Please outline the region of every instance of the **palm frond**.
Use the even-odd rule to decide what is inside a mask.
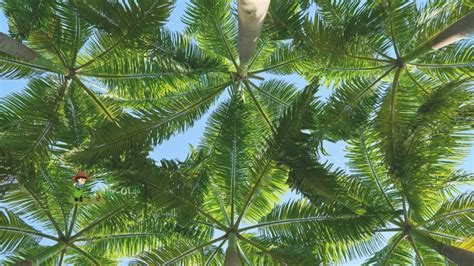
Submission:
[[[13,212],[6,210],[0,210],[0,234],[1,238],[0,245],[0,249],[3,253],[10,252],[14,252],[28,246],[33,246],[39,243],[42,238],[42,233],[38,231],[32,227],[26,222]]]
[[[281,119],[277,130],[272,138],[268,139],[268,148],[254,155],[253,163],[248,168],[252,177],[248,191],[244,193],[246,199],[239,217],[237,224],[244,218],[258,220],[263,212],[257,210],[265,205],[270,206],[269,201],[271,194],[266,194],[269,192],[276,194],[282,193],[284,188],[283,184],[284,180],[284,176],[280,169],[276,165],[275,160],[281,160],[279,156],[282,154],[284,146],[290,138],[299,132],[306,116],[310,113],[314,103],[314,98],[313,94],[315,90],[314,84],[307,87],[299,96]],[[262,186],[269,189],[262,190]],[[258,208],[249,208],[253,205]],[[265,191],[269,191],[266,193],[260,193]]]
[[[389,239],[389,244],[379,251],[373,254],[363,265],[375,265],[398,264],[413,264],[413,258],[410,247],[405,235],[399,233]]]
[[[297,50],[290,44],[284,44],[280,43],[275,45],[275,47],[271,53],[266,57],[261,57],[263,58],[257,61],[250,71],[251,74],[257,74],[262,72],[266,72],[281,75],[286,75],[296,73],[300,73],[306,68],[309,63],[308,60],[305,60],[307,56]]]
[[[104,257],[111,259],[113,258],[118,259],[124,257],[131,257],[146,251],[157,249],[161,245],[168,239],[177,235],[193,237],[197,238],[202,237],[203,230],[197,226],[183,226],[178,224],[176,218],[171,215],[149,214],[142,221],[142,217],[136,216],[132,216],[136,221],[133,223],[117,223],[112,227],[109,223],[101,228],[95,229],[93,233],[89,233],[80,237],[75,241],[87,243],[84,249],[94,255]]]
[[[61,243],[56,244],[51,246],[35,246],[29,247],[16,254],[7,257],[5,261],[6,263],[12,265],[25,264],[40,265],[38,264],[52,265],[55,263],[62,249],[66,247]]]
[[[216,248],[213,244],[217,244],[226,237],[220,237],[210,240],[197,242],[190,239],[182,239],[178,238],[171,242],[166,243],[154,251],[145,253],[139,256],[139,261],[145,263],[172,264],[176,263],[181,264],[204,264],[208,258]]]
[[[224,226],[223,216],[212,215],[205,207],[205,196],[209,189],[209,177],[206,169],[202,167],[202,157],[198,154],[194,154],[184,162],[169,161],[165,160],[161,161],[161,167],[156,167],[153,162],[140,162],[140,168],[133,166],[125,172],[123,178],[126,183],[144,185],[148,188],[145,196],[150,199],[152,205],[159,209],[167,211],[175,210],[181,222],[189,221],[195,218],[204,225],[213,226],[224,230],[228,227]]]
[[[460,76],[467,77],[472,76],[472,69],[474,66],[474,62],[472,59],[474,56],[474,48],[472,48],[474,41],[467,39],[443,48],[433,53],[424,55],[420,57],[414,62],[410,63],[418,69],[430,76],[443,82],[456,81]]]
[[[98,95],[85,84],[76,76],[74,76],[73,79],[76,84],[88,95],[90,100],[95,103],[97,109],[100,113],[103,116],[117,125],[116,117],[120,114],[122,110],[121,110],[120,106],[114,105],[113,101],[109,99],[101,97],[101,95]]]
[[[263,30],[263,35],[271,36],[272,39],[281,40],[285,40],[294,38],[302,33],[302,26],[304,18],[303,11],[299,2],[293,1],[283,0],[271,1],[265,21]]]
[[[38,76],[44,73],[50,72],[55,73],[60,73],[64,72],[53,63],[46,59],[40,56],[33,62],[27,62],[10,55],[0,52],[0,76],[3,78],[13,79],[28,78]]]
[[[401,199],[398,192],[391,186],[392,182],[383,161],[383,156],[381,153],[377,140],[377,136],[375,133],[368,130],[363,130],[358,137],[356,137],[348,142],[349,145],[347,149],[348,154],[347,156],[350,160],[349,165],[352,172],[369,181],[379,192],[384,198],[386,206],[394,210],[399,207],[396,202],[400,202]]]
[[[453,236],[462,238],[470,235],[472,230],[468,225],[474,218],[474,206],[472,198],[474,197],[474,193],[470,192],[466,192],[454,198],[443,203],[433,216],[426,220],[421,222],[418,226],[421,226],[427,230],[430,231],[442,233],[446,233]]]
[[[118,2],[98,1],[87,1],[75,2],[81,17],[98,28],[110,34],[111,41],[109,46],[104,49],[96,49],[94,54],[90,60],[82,64],[79,68],[83,68],[106,56],[116,48],[124,44],[134,42],[128,40],[135,40],[140,36],[148,34],[155,34],[156,29],[163,25],[170,13],[171,9],[171,1],[156,1],[143,0],[136,2],[129,2],[126,4]]]
[[[445,258],[436,252],[432,249],[420,243],[416,242],[415,243],[417,249],[418,249],[420,256],[422,259],[422,261],[417,261],[418,264],[423,265],[421,264],[427,265],[442,264],[446,264],[446,258]]]
[[[204,153],[208,153],[205,163],[207,169],[209,169],[209,178],[214,190],[215,196],[219,198],[229,215],[231,223],[235,222],[238,214],[244,204],[242,195],[247,189],[252,177],[246,168],[252,161],[262,139],[256,132],[258,131],[258,125],[252,122],[254,115],[249,107],[249,104],[245,104],[240,98],[234,98],[224,103],[216,110],[212,116],[204,133],[206,137],[202,142],[200,146]],[[209,202],[211,204],[220,205],[215,199]]]
[[[89,37],[92,33],[92,29],[91,25],[80,19],[75,8],[72,3],[62,3],[56,5],[54,8],[54,13],[48,18],[51,22],[48,30],[44,30],[31,32],[28,41],[28,45],[39,53],[55,62],[63,68],[68,69],[75,66],[76,57],[79,51],[85,44]],[[63,72],[67,73],[67,70]]]
[[[90,163],[94,162],[98,159],[112,157],[132,150],[143,149],[151,144],[155,145],[168,138],[173,134],[189,127],[207,110],[227,84],[215,85],[211,91],[195,91],[177,99],[171,99],[165,103],[158,105],[153,109],[147,109],[138,111],[131,115],[123,115],[118,121],[119,127],[114,123],[108,123],[96,131],[88,148],[74,153],[71,157],[78,161]],[[208,84],[206,80],[197,86],[208,88],[215,84]]]
[[[242,230],[246,230],[254,228],[258,228],[262,235],[272,239],[273,243],[298,243],[305,246],[311,246],[315,244],[320,244],[328,239],[335,242],[349,242],[362,240],[372,235],[373,227],[378,223],[373,217],[362,215],[363,216],[356,215],[343,209],[338,209],[330,204],[313,205],[309,200],[299,200],[297,201],[292,201],[277,206],[267,215],[260,220],[258,224],[248,227],[248,229],[243,228]]]
[[[119,2],[99,1],[83,1],[75,3],[81,15],[86,21],[107,32],[118,36],[132,39],[136,36],[149,33],[155,33],[154,30],[162,26],[168,17],[171,10],[172,1],[159,1],[139,0],[141,1],[123,3]]]
[[[2,125],[0,146],[7,147],[11,147],[14,152],[12,155],[18,159],[23,159],[27,156],[43,155],[47,153],[48,145],[52,144],[54,137],[57,133],[60,118],[61,118],[59,111],[64,99],[64,95],[69,85],[68,81],[51,77],[34,79],[28,84],[28,88],[23,93],[16,93],[3,99],[0,104],[1,111],[0,120]]]
[[[358,128],[364,127],[367,123],[374,107],[380,96],[381,92],[386,85],[380,81],[391,71],[389,70],[375,80],[359,79],[353,79],[342,84],[336,88],[334,93],[332,93],[325,105],[324,111],[321,115],[322,122],[329,126],[324,131],[336,140],[347,138],[351,136]]]
[[[438,2],[430,2],[424,3],[424,5],[417,13],[412,22],[411,29],[408,35],[411,39],[401,44],[401,51],[403,52],[415,49],[418,46],[435,35],[458,18],[459,18],[460,14],[467,12],[462,6],[462,1],[451,1],[446,3]]]
[[[238,66],[236,61],[238,57],[237,46],[237,23],[235,13],[231,8],[229,1],[223,0],[192,0],[187,8],[183,20],[187,27],[186,31],[194,36],[200,46],[206,51],[216,56],[222,56],[226,58],[229,66],[233,64],[235,70]]]
[[[27,39],[31,32],[45,30],[51,22],[47,19],[54,13],[54,8],[58,3],[54,1],[46,1],[37,0],[33,1],[9,0],[4,0],[1,4],[3,11],[9,22],[9,31],[14,37],[22,40]]]

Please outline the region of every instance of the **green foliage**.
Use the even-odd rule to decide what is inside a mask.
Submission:
[[[237,27],[236,18],[233,14],[229,1],[223,0],[197,0],[195,1],[191,1],[187,8],[183,21],[188,26],[186,30],[188,33],[193,35],[198,43],[204,50],[218,56],[226,57],[228,66],[238,58],[237,47]]]
[[[8,20],[9,26],[9,32],[15,37],[22,39],[26,39],[31,32],[41,30],[47,29],[48,25],[48,17],[54,12],[54,8],[58,4],[54,1],[32,1],[10,0],[2,1],[1,6]]]
[[[142,251],[156,244],[158,238],[168,234],[174,223],[168,219],[161,219],[160,223],[144,220],[133,207],[135,203],[133,198],[103,195],[102,199],[96,203],[93,202],[85,205],[75,204],[72,198],[73,187],[71,181],[72,171],[57,164],[53,164],[46,166],[42,166],[34,176],[17,175],[21,184],[20,189],[8,191],[0,203],[8,209],[2,210],[0,232],[2,236],[1,247],[8,254],[14,252],[6,260],[11,262],[29,259],[37,263],[57,261],[66,255],[72,255],[71,261],[85,260],[90,264],[97,265],[104,258],[119,258],[132,255]],[[54,245],[50,246],[42,244],[43,239],[54,241]],[[89,182],[87,186],[90,190],[94,185]],[[30,221],[35,221],[33,226]]]
[[[118,37],[132,39],[139,35],[151,33],[157,28],[164,24],[164,19],[170,14],[172,2],[165,0],[161,1],[141,0],[139,1],[128,1],[124,3],[116,1],[111,2],[107,1],[75,1],[74,3],[84,19],[98,28]]]
[[[122,153],[133,150],[141,150],[151,145],[155,145],[170,137],[173,133],[181,131],[193,125],[194,121],[201,116],[217,98],[227,84],[219,84],[214,80],[205,80],[200,83],[190,93],[176,97],[172,97],[158,104],[153,105],[153,109],[145,109],[137,111],[131,114],[125,114],[115,123],[111,122],[105,124],[94,132],[93,141],[84,151],[79,151],[72,155],[74,160],[84,163],[92,163],[99,159],[105,158],[109,158]],[[205,89],[212,86],[212,90]]]
[[[6,0],[0,3],[9,22],[9,34],[39,54],[35,61],[27,62],[0,51],[0,78],[29,80],[25,89],[0,100],[0,251],[6,254],[6,264],[25,263],[51,265],[65,263],[81,265],[108,265],[123,257],[136,257],[136,264],[221,265],[229,253],[236,254],[243,265],[293,265],[338,264],[368,256],[367,264],[410,264],[431,265],[448,264],[457,259],[444,250],[472,250],[473,192],[459,193],[458,185],[472,184],[473,176],[458,169],[472,142],[472,39],[461,40],[437,50],[429,45],[432,39],[472,10],[466,1],[430,1],[419,6],[412,1],[272,1],[256,48],[248,65],[238,63],[238,17],[233,2],[222,0],[194,0],[189,3],[182,19],[187,27],[182,35],[164,27],[175,2],[171,1],[28,1]],[[195,125],[215,104],[198,148],[191,147],[187,159],[155,161],[147,157],[152,148]],[[107,195],[97,204],[76,204],[70,200],[73,188],[70,179],[75,169],[90,169],[94,177],[86,189],[102,185],[117,189],[125,186],[139,188],[136,196]],[[350,171],[345,171],[321,160],[325,141],[345,141]],[[310,83],[303,90],[283,79],[296,74]],[[324,102],[315,97],[319,84],[327,85],[332,94]],[[280,202],[289,189],[298,194],[296,199]],[[386,243],[381,232],[395,232]]]

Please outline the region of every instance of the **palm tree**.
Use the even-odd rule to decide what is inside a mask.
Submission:
[[[233,13],[231,4],[223,0],[199,0],[190,2],[183,20],[187,26],[183,40],[173,41],[178,48],[180,42],[189,42],[190,37],[197,45],[185,53],[193,52],[213,67],[202,68],[198,80],[191,80],[178,90],[148,98],[151,107],[135,112],[131,117],[123,117],[118,126],[111,122],[98,129],[92,137],[90,145],[73,153],[72,158],[78,162],[90,163],[135,149],[145,148],[160,143],[176,132],[184,130],[190,126],[210,108],[226,90],[230,91],[227,97],[239,97],[254,104],[261,122],[266,124],[267,128],[262,130],[262,136],[275,130],[274,123],[279,116],[275,110],[288,107],[296,90],[291,84],[274,79],[264,81],[260,75],[264,73],[287,74],[295,73],[304,62],[295,63],[299,56],[285,40],[280,39],[278,32],[273,32],[273,25],[264,26],[260,33],[267,5],[253,5],[251,0],[239,3],[239,10],[248,8],[258,19],[242,11],[239,15],[240,24],[237,23],[237,16]],[[163,43],[162,36],[148,36],[147,43],[151,54],[167,54],[175,59],[184,58],[182,53],[174,49],[165,49],[158,44]],[[278,5],[267,7],[277,15],[280,10]],[[242,29],[238,32],[237,25]]]
[[[415,144],[411,151],[405,157],[402,167],[409,170],[402,175],[393,173],[387,170],[387,163],[383,161],[383,154],[377,145],[378,141],[374,136],[373,132],[368,131],[363,133],[351,142],[349,155],[352,160],[353,170],[372,183],[373,188],[383,195],[386,206],[396,212],[400,213],[398,217],[390,220],[388,227],[375,229],[378,232],[394,232],[387,245],[368,260],[369,263],[410,264],[420,263],[429,265],[446,262],[442,256],[459,265],[471,265],[474,261],[469,221],[473,219],[474,209],[472,192],[467,192],[455,196],[456,186],[472,181],[472,174],[456,171],[452,165],[448,166],[443,165],[441,154],[438,158],[428,158],[433,155],[427,149],[434,149],[434,153],[448,147],[433,147],[432,143]]]
[[[237,7],[224,0],[191,0],[183,20],[188,25],[183,35],[162,27],[171,10],[172,1],[38,1],[5,0],[1,4],[9,20],[10,35],[0,34],[0,78],[30,78],[26,91],[0,99],[0,176],[4,190],[0,203],[9,208],[0,212],[0,249],[9,253],[11,262],[105,264],[118,257],[138,255],[139,262],[165,264],[296,264],[337,263],[373,254],[367,263],[422,264],[443,264],[443,257],[459,264],[472,264],[472,193],[457,194],[454,186],[472,180],[472,175],[456,171],[456,163],[464,156],[472,110],[467,89],[473,71],[471,39],[473,14],[463,1],[429,2],[420,8],[408,1],[314,1],[317,10],[312,18],[313,1],[237,1]],[[96,172],[108,167],[121,183],[143,187],[144,205],[115,196],[98,205],[75,205],[67,201],[72,188],[63,177],[71,175],[70,168],[55,161],[95,165]],[[201,145],[184,162],[164,161],[160,167],[146,157],[151,147],[188,128],[217,102],[216,110],[209,120]],[[347,140],[353,174],[347,174],[319,161],[323,140]],[[262,74],[295,74],[303,75],[311,84],[302,93],[290,83],[276,79],[264,80]],[[318,75],[324,83],[334,85],[335,91],[325,105],[313,99]],[[275,205],[289,188],[285,182],[302,194],[303,198]],[[379,251],[381,232],[395,232],[386,247]],[[106,178],[110,184],[117,184],[115,178]]]
[[[168,1],[141,1],[127,5],[105,1],[72,1],[65,3],[53,1],[24,1],[8,0],[1,3],[9,22],[11,36],[24,42],[22,43],[2,34],[0,57],[0,77],[13,79],[32,78],[27,93],[2,101],[1,134],[14,135],[30,134],[31,144],[17,159],[39,153],[58,140],[58,130],[60,124],[69,125],[82,138],[77,138],[77,146],[82,143],[87,132],[86,128],[81,128],[81,122],[92,116],[97,116],[97,121],[109,120],[117,123],[117,117],[123,114],[122,108],[132,108],[131,105],[122,104],[114,97],[107,95],[107,91],[114,91],[113,95],[126,95],[132,97],[142,97],[143,91],[154,92],[159,90],[147,85],[151,81],[168,74],[171,67],[178,78],[180,70],[187,71],[186,67],[161,57],[157,59],[140,51],[138,42],[142,43],[147,34],[160,35],[161,28],[169,14],[172,3]],[[192,63],[199,64],[191,58],[184,57]]]
[[[348,148],[352,175],[348,175],[339,170],[330,170],[328,166],[320,163],[316,152],[320,146],[321,139],[315,139],[312,135],[301,133],[282,145],[285,151],[276,159],[290,167],[289,184],[319,205],[321,201],[347,205],[361,205],[371,213],[383,220],[382,227],[375,227],[371,229],[374,236],[382,232],[395,232],[386,247],[376,253],[369,259],[367,263],[410,264],[444,264],[444,257],[455,263],[462,265],[471,265],[474,261],[474,251],[472,250],[471,223],[474,214],[473,193],[469,192],[460,195],[455,188],[459,185],[472,183],[472,174],[466,173],[456,170],[457,165],[467,154],[472,135],[468,133],[470,129],[468,121],[472,118],[472,106],[465,103],[472,101],[472,95],[469,91],[469,83],[458,81],[450,82],[434,88],[424,97],[420,97],[416,88],[410,86],[411,79],[400,77],[398,94],[400,111],[395,113],[395,119],[398,123],[395,137],[386,135],[387,121],[391,119],[387,106],[390,96],[379,97],[379,110],[373,110],[368,115],[367,122],[357,131],[352,133]],[[326,114],[322,112],[314,118],[306,120],[307,125],[302,127],[317,131],[316,119]],[[341,188],[328,185],[342,183]]]
[[[335,140],[348,138],[357,126],[362,124],[367,112],[375,108],[374,103],[381,90],[392,98],[388,107],[392,114],[398,111],[400,101],[397,97],[401,78],[409,79],[412,87],[416,87],[420,95],[428,95],[432,89],[444,83],[457,80],[465,80],[472,77],[472,39],[468,38],[474,31],[472,24],[474,15],[462,1],[436,2],[427,2],[418,8],[414,1],[367,1],[363,3],[356,1],[314,1],[317,7],[313,18],[300,25],[295,24],[288,32],[293,33],[294,41],[305,54],[313,56],[313,63],[303,65],[310,68],[302,70],[309,79],[316,75],[323,77],[324,83],[335,87],[335,92],[328,101],[326,117],[321,117],[327,126],[322,135],[328,135]],[[397,127],[397,121],[390,121],[392,129]],[[340,127],[341,123],[345,123],[345,127]],[[387,89],[387,81],[391,85]],[[393,131],[388,131],[388,137]]]
[[[281,119],[274,139],[268,139],[266,145],[261,145],[262,137],[256,129],[267,126],[255,122],[251,116],[253,105],[238,98],[231,98],[215,111],[209,121],[204,138],[197,151],[193,151],[185,162],[163,161],[158,168],[152,160],[145,161],[140,164],[134,163],[125,171],[121,169],[125,183],[146,184],[149,201],[156,211],[166,212],[173,211],[179,221],[188,221],[188,227],[195,226],[209,232],[200,238],[174,237],[155,250],[143,253],[138,259],[141,263],[156,264],[204,264],[208,265],[277,264],[304,264],[326,261],[328,257],[335,261],[342,257],[356,256],[355,254],[367,252],[363,244],[359,246],[354,244],[355,239],[367,238],[366,230],[378,222],[369,215],[358,215],[346,209],[325,205],[312,205],[305,198],[275,205],[286,190],[285,182],[287,173],[284,167],[279,166],[270,158],[280,152],[280,142],[299,131],[305,117],[311,116],[316,103],[313,99],[314,90],[308,87]],[[348,235],[347,225],[357,225]],[[339,244],[339,249],[327,242],[329,239]],[[227,243],[226,250],[221,249]]]
[[[312,136],[300,136],[300,149],[294,149],[294,143],[288,145],[285,155],[277,159],[291,167],[289,182],[308,197],[318,201],[323,200],[341,201],[350,206],[346,199],[363,198],[364,194],[346,198],[336,197],[340,190],[331,189],[327,184],[329,180],[344,182],[344,196],[351,192],[347,182],[348,177],[337,171],[331,171],[314,156],[323,139],[346,140],[362,137],[359,133],[370,123],[373,129],[362,135],[363,139],[376,137],[373,143],[380,153],[376,156],[385,172],[378,174],[379,178],[388,178],[390,182],[381,191],[397,188],[399,200],[391,204],[392,214],[403,213],[403,218],[395,222],[385,216],[387,221],[398,226],[394,231],[401,231],[387,249],[383,250],[371,262],[390,259],[393,251],[402,242],[393,263],[405,263],[411,253],[406,251],[412,246],[421,261],[423,256],[434,257],[433,251],[437,251],[454,262],[472,264],[472,252],[449,245],[455,242],[446,242],[421,231],[434,220],[451,216],[452,209],[442,207],[440,203],[463,210],[452,212],[462,217],[469,217],[472,207],[469,194],[454,200],[442,193],[456,177],[463,179],[465,175],[451,175],[455,166],[439,166],[446,156],[451,156],[449,160],[458,161],[464,153],[451,154],[451,150],[460,146],[457,134],[466,128],[469,109],[465,106],[472,99],[465,93],[465,87],[471,76],[472,47],[469,40],[461,40],[471,35],[473,14],[460,2],[440,3],[428,3],[419,10],[414,3],[400,1],[356,3],[352,1],[316,1],[317,9],[314,20],[307,22],[302,29],[291,29],[300,48],[320,59],[304,74],[310,77],[318,73],[325,78],[327,84],[336,84],[336,90],[325,105],[324,111],[306,128],[311,128]],[[352,192],[366,193],[367,187],[359,181]],[[451,240],[461,240],[469,234],[461,229]],[[448,230],[447,237],[451,232],[447,228],[434,226],[434,234],[443,234],[442,230]],[[467,226],[469,218],[458,223],[461,228]],[[458,125],[450,124],[449,119],[457,119]],[[470,240],[465,238],[465,243],[459,245],[467,247]],[[414,243],[423,245],[423,253]],[[416,150],[417,145],[428,145]],[[464,219],[454,215],[456,221]],[[308,149],[307,144],[312,143],[312,149]],[[410,230],[414,226],[421,230]],[[459,108],[458,112],[450,108]]]
[[[308,13],[297,5],[284,1],[276,1],[269,5],[268,22],[264,28],[251,60],[246,59],[254,44],[243,41],[243,37],[254,41],[257,36],[259,25],[254,25],[256,31],[238,32],[242,47],[237,44],[237,22],[229,4],[224,1],[192,1],[183,20],[187,25],[186,33],[193,38],[201,49],[195,48],[215,63],[214,67],[201,72],[201,81],[191,83],[178,93],[172,93],[156,99],[155,110],[146,110],[135,113],[133,117],[140,117],[142,121],[133,121],[127,116],[121,124],[130,126],[106,125],[98,131],[89,147],[75,154],[77,161],[90,162],[136,148],[159,143],[168,137],[170,131],[176,132],[188,127],[214,103],[226,88],[230,88],[236,84],[243,97],[251,99],[259,109],[263,120],[272,128],[272,119],[266,116],[267,107],[255,98],[259,94],[283,106],[288,104],[281,94],[290,92],[284,89],[277,95],[276,88],[269,92],[262,89],[263,85],[257,85],[261,73],[287,74],[302,73],[309,81],[316,75],[322,75],[326,83],[342,83],[327,108],[334,110],[323,119],[328,125],[323,135],[330,133],[333,139],[340,139],[346,136],[357,123],[351,123],[354,117],[364,110],[372,108],[376,90],[383,89],[379,82],[390,78],[395,96],[400,76],[408,76],[421,92],[425,93],[442,82],[469,77],[470,53],[469,41],[459,41],[443,48],[433,43],[435,38],[446,44],[440,36],[453,34],[465,37],[470,31],[468,26],[471,16],[460,1],[443,4],[427,4],[420,12],[414,3],[400,3],[378,4],[371,1],[361,4],[350,1],[318,2],[318,11],[314,20],[308,19]],[[346,132],[330,132],[340,123],[347,123]],[[151,50],[161,53],[165,52],[175,56],[176,51],[163,49],[159,45]],[[161,41],[149,38],[149,47]],[[430,12],[434,13],[435,19],[430,19]],[[397,32],[396,40],[391,32]],[[446,22],[453,25],[446,28]],[[246,25],[239,23],[242,29]],[[459,34],[452,33],[457,29]]]
[[[139,212],[134,212],[135,199],[122,197],[115,195],[106,196],[96,203],[76,204],[72,201],[72,185],[70,177],[74,173],[56,162],[49,165],[44,165],[37,170],[31,169],[15,176],[20,181],[21,187],[9,190],[1,201],[0,218],[0,250],[6,255],[5,262],[10,263],[27,262],[37,265],[61,265],[65,262],[84,265],[100,265],[113,262],[112,259],[135,255],[149,248],[156,246],[160,237],[167,235],[169,230],[173,230],[173,222],[168,218],[161,217],[159,221],[150,217],[145,221]]]

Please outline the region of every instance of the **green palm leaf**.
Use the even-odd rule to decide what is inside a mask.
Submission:
[[[1,146],[6,147],[14,147],[14,156],[19,159],[24,158],[27,156],[44,155],[47,151],[48,145],[52,144],[61,117],[57,114],[64,99],[64,95],[69,86],[69,82],[65,80],[51,77],[33,79],[29,84],[28,88],[25,92],[11,95],[1,101],[1,106],[2,112],[0,118],[2,126],[2,130],[0,134],[2,135]]]
[[[9,32],[15,37],[22,39],[26,39],[31,32],[47,29],[48,23],[48,17],[52,15],[54,11],[54,7],[58,4],[54,1],[46,1],[46,2],[39,0],[32,1],[10,0],[2,1],[1,6],[5,14],[9,21]]]
[[[227,0],[197,0],[190,2],[183,19],[187,26],[186,31],[194,36],[200,46],[206,51],[217,56],[222,56],[226,58],[228,62],[228,65],[233,64],[236,70],[238,67],[236,61],[238,57],[237,46],[237,28],[236,17],[235,17]]]
[[[135,149],[139,149],[151,144],[155,145],[168,138],[174,133],[185,129],[192,125],[194,121],[202,115],[216,99],[222,90],[227,84],[223,84],[211,87],[207,81],[203,81],[193,92],[177,99],[172,99],[158,106],[153,110],[142,110],[132,115],[123,115],[118,122],[119,126],[114,123],[106,124],[95,132],[92,143],[87,149],[77,152],[72,155],[74,159],[83,162],[92,162],[101,158],[108,158],[114,155],[123,153]],[[203,86],[205,88],[213,87],[213,90],[207,91],[202,90]]]
[[[0,246],[3,253],[9,252],[13,252],[25,246],[33,246],[39,243],[42,238],[42,233],[38,231],[26,223],[19,217],[15,213],[8,210],[2,210],[0,213],[0,234],[2,241],[0,242]]]

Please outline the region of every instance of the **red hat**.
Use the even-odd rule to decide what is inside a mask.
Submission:
[[[77,179],[82,178],[84,178],[88,180],[89,178],[89,176],[83,171],[78,171],[75,176],[72,177],[73,181],[77,181]]]

